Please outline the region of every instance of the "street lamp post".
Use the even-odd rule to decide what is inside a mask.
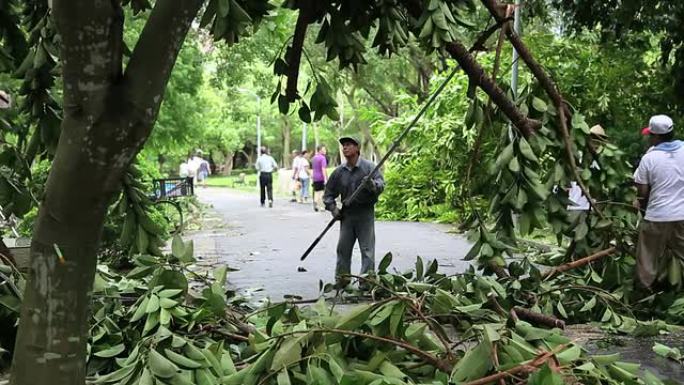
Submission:
[[[302,151],[305,150],[306,150],[307,140],[307,123],[305,122],[303,122],[302,135],[302,142],[301,147],[302,145]]]

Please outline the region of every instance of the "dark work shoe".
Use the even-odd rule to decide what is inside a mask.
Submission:
[[[273,206],[273,201],[269,201],[269,208],[272,208]]]
[[[266,204],[262,203],[261,202],[260,207],[264,208],[262,207],[265,207],[265,205]]]

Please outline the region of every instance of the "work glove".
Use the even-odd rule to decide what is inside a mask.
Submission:
[[[362,185],[369,191],[373,193],[377,193],[377,187],[374,181],[367,176],[365,177],[364,177],[362,181]]]
[[[331,214],[334,220],[339,220],[342,218],[342,214],[340,209],[338,207],[334,207],[331,211]]]

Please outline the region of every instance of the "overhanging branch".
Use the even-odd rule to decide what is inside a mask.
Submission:
[[[288,71],[287,78],[286,94],[288,101],[293,102],[296,98],[298,92],[297,87],[299,71],[302,53],[307,30],[310,22],[313,9],[313,5],[311,0],[302,2],[296,24],[292,43],[292,47],[287,56]]]

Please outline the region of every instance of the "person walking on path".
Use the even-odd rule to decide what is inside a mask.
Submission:
[[[375,166],[372,162],[360,157],[359,142],[355,137],[343,137],[338,140],[343,147],[342,152],[345,158],[346,162],[336,168],[328,178],[323,199],[326,209],[336,218],[340,220],[340,233],[337,246],[336,281],[338,288],[346,287],[349,282],[347,275],[351,272],[351,259],[354,245],[358,239],[362,259],[361,274],[371,274],[375,269],[375,234],[374,227],[375,217],[374,206],[384,188],[384,180],[382,174],[378,172],[372,179],[368,179],[369,175]],[[353,202],[347,202],[342,212],[336,203],[336,197],[341,196],[342,203],[352,195],[359,185],[365,185]]]
[[[301,153],[298,163],[296,172],[297,174],[297,178],[301,184],[301,203],[307,203],[309,196],[310,174],[310,164],[308,160],[308,152],[305,148]]]
[[[293,149],[292,156],[293,154],[292,167],[292,197],[291,202],[299,202],[299,197],[301,189],[301,184],[298,177],[298,167],[300,163],[301,155],[299,151]]]
[[[645,215],[640,224],[637,251],[637,276],[643,286],[650,289],[658,274],[658,266],[668,249],[678,263],[684,260],[684,142],[674,139],[674,124],[668,116],[656,115],[651,118],[648,126],[642,130],[642,134],[648,135],[651,147],[641,160],[633,178],[637,187],[637,200],[634,204],[641,210],[645,210]]]
[[[313,192],[313,203],[314,211],[318,212],[322,205],[322,198],[327,178],[327,168],[326,147],[322,145],[317,147],[317,154],[312,159],[312,170]]]
[[[199,168],[198,166],[197,177],[198,181],[202,186],[206,188],[206,182],[208,177],[211,173],[211,168],[209,162],[204,159],[200,157]]]
[[[259,175],[260,195],[260,201],[261,207],[264,207],[266,198],[266,194],[268,194],[269,206],[271,209],[273,206],[273,179],[272,175],[278,168],[277,164],[274,158],[270,155],[265,147],[261,147],[261,154],[258,158],[255,164],[255,167]]]

